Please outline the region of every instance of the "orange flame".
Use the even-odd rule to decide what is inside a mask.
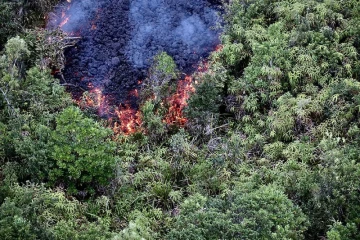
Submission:
[[[99,88],[94,88],[91,82],[88,86],[90,90],[89,91],[89,95],[85,95],[83,100],[85,101],[83,102],[79,102],[80,107],[85,108],[93,108],[97,109],[99,115],[102,116],[108,115],[110,112],[110,108],[109,106],[107,97],[103,95],[102,90]]]
[[[138,98],[139,96],[139,94],[138,89],[133,89],[135,90],[130,91],[129,96],[135,97]]]
[[[117,108],[109,104],[109,96],[104,95],[101,88],[94,87],[90,82],[88,86],[89,90],[89,94],[84,96],[82,101],[75,101],[82,109],[91,108],[96,109],[100,117],[106,117],[108,122],[108,126],[113,130],[115,134],[123,134],[127,135],[135,133],[139,128],[141,124],[141,115],[139,111],[131,108],[129,104],[125,104],[121,105]],[[137,97],[137,90],[133,90],[130,94],[135,97]]]
[[[204,73],[208,71],[209,69],[209,63],[206,61],[204,61],[198,66],[197,71],[199,73]]]
[[[114,110],[117,117],[120,121],[120,124],[117,122],[114,123],[114,127],[113,128],[114,132],[118,134],[120,133],[131,134],[136,132],[138,128],[141,124],[141,119],[140,112],[136,110],[131,108],[129,104],[123,104],[125,105],[120,105],[118,109]]]
[[[96,22],[99,20],[100,16],[99,15],[101,11],[101,9],[97,9],[96,18],[95,19],[91,21],[91,30],[96,30],[97,29]]]
[[[141,118],[141,114],[138,110],[131,108],[130,104],[122,104],[117,108],[111,108],[109,104],[109,97],[103,94],[102,89],[94,87],[91,83],[88,85],[89,89],[89,95],[84,96],[84,101],[77,101],[78,105],[83,108],[87,108],[88,107],[97,109],[99,115],[108,117],[108,123],[116,135],[121,134],[129,135],[139,131],[142,123]],[[183,116],[183,110],[188,105],[187,102],[191,94],[195,92],[195,89],[193,85],[193,78],[190,76],[186,76],[185,79],[178,82],[176,93],[166,99],[167,105],[170,105],[168,111],[163,120],[165,123],[182,127],[187,123],[187,118]],[[203,74],[210,71],[208,62],[203,62],[197,69],[199,74]],[[139,97],[138,89],[135,89],[129,93],[129,97]],[[222,51],[223,47],[222,45],[218,45],[215,49],[216,52]],[[138,84],[143,83],[139,79]],[[80,79],[84,80],[85,76]]]
[[[167,99],[167,101],[170,106],[168,112],[163,121],[167,123],[168,124],[183,126],[186,124],[187,120],[183,115],[183,110],[187,105],[187,100],[189,99],[190,95],[190,94],[195,92],[195,89],[192,84],[192,77],[190,76],[186,76],[184,80],[179,81],[176,93]]]
[[[190,97],[191,93],[195,93],[195,88],[193,85],[193,78],[190,76],[186,76],[184,80],[179,81],[177,88],[177,92],[166,100],[170,106],[168,112],[163,121],[168,124],[183,126],[187,123],[187,119],[183,115],[183,109],[188,105],[187,101]],[[198,66],[197,73],[199,76],[203,76],[205,73],[209,72],[209,64],[206,60]],[[215,47],[215,52],[219,52],[223,50],[223,45],[220,44]],[[196,85],[198,81],[194,81]]]

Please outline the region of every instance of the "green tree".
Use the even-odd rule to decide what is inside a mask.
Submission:
[[[154,57],[152,65],[149,70],[148,78],[144,82],[142,87],[140,99],[141,111],[143,118],[143,126],[147,134],[150,138],[150,140],[158,142],[164,138],[167,132],[166,125],[163,121],[164,116],[168,110],[167,99],[174,90],[174,80],[178,80],[179,74],[176,64],[172,57],[165,52],[161,52]]]
[[[5,47],[5,54],[1,56],[0,61],[0,85],[1,99],[5,108],[4,108],[8,113],[10,117],[15,117],[16,111],[15,107],[14,98],[19,97],[16,95],[20,93],[18,91],[20,84],[20,82],[25,70],[24,62],[29,54],[30,56],[30,51],[28,50],[26,42],[22,39],[18,37],[9,40]]]
[[[4,46],[8,39],[15,36],[20,32],[21,32],[21,26],[17,20],[16,22],[17,17],[16,12],[16,3],[14,2],[8,1],[4,1],[0,3],[0,50],[2,50]]]
[[[12,184],[10,194],[0,206],[0,235],[1,239],[75,239],[79,240],[94,239],[108,239],[116,235],[110,232],[110,222],[108,216],[104,215],[100,216],[88,214],[89,210],[89,206],[74,199],[69,199],[61,189],[53,190],[47,189],[42,185],[36,185],[28,183],[22,187],[17,184]],[[107,205],[100,204],[99,207],[104,210]]]
[[[171,56],[170,56],[165,52],[161,52],[154,57],[153,62],[149,70],[148,78],[144,81],[142,94],[145,101],[149,98],[152,98],[158,103],[163,100],[169,93],[169,89],[168,91],[169,85],[171,80],[176,80],[179,76],[179,72],[178,72],[176,64]]]
[[[25,29],[36,27],[44,26],[46,17],[58,2],[57,0],[40,0],[36,1],[30,0],[15,0],[13,1],[2,1],[0,4],[0,50],[2,50],[3,44],[5,44],[8,39],[17,35],[24,33]]]
[[[344,240],[359,239],[359,231],[356,225],[357,224],[351,223],[353,224],[348,224],[345,226],[340,223],[342,222],[335,222],[327,233],[327,239],[332,240]]]
[[[69,187],[69,192],[76,192],[76,189],[83,189],[85,188],[94,190],[94,184],[107,185],[114,175],[116,158],[115,157],[115,144],[110,138],[112,134],[111,130],[104,128],[97,122],[90,118],[86,118],[78,108],[74,107],[67,107],[56,119],[56,128],[51,134],[51,138],[50,143],[52,151],[51,156],[55,163],[55,167],[49,171],[49,176],[52,183],[65,184]]]
[[[195,195],[187,199],[181,206],[180,213],[175,222],[174,227],[168,235],[168,239],[304,239],[304,233],[307,228],[307,219],[299,207],[295,206],[277,186],[262,186],[258,189],[251,188],[246,190],[247,186],[241,185],[238,190],[233,191],[226,200],[214,199],[210,199],[200,195]]]
[[[30,179],[34,181],[40,181],[45,179],[49,168],[51,168],[50,153],[48,146],[49,136],[54,124],[57,113],[72,103],[70,96],[65,91],[64,87],[60,85],[58,80],[51,76],[48,70],[41,70],[38,66],[33,67],[27,71],[25,64],[27,59],[31,54],[26,43],[23,39],[17,37],[9,40],[0,61],[0,108],[1,112],[0,117],[1,125],[4,130],[2,135],[1,158],[7,161],[18,163],[18,177],[21,179]]]

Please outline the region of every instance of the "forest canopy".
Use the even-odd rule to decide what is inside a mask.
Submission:
[[[63,66],[63,50],[69,44],[60,40],[55,44],[47,43],[48,35],[63,39],[61,30],[51,31],[42,28],[47,15],[54,7],[56,0],[17,0],[0,2],[0,239],[189,239],[317,239],[340,240],[360,239],[360,59],[360,2],[356,0],[236,0],[223,2],[223,32],[221,36],[221,47],[209,57],[205,71],[193,74],[194,89],[184,111],[186,124],[179,126],[165,122],[170,95],[180,74],[174,61],[167,53],[161,52],[154,59],[140,93],[139,105],[142,121],[139,131],[129,135],[113,133],[105,121],[89,108],[85,108],[73,101],[64,83],[53,75],[50,68]]]

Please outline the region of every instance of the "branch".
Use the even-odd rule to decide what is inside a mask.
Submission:
[[[207,132],[208,132],[221,128],[225,127],[229,125],[229,123],[223,125],[207,130]]]
[[[5,92],[1,87],[0,90],[1,91],[4,98],[8,106],[10,107],[11,111],[12,114],[10,115],[14,115],[15,111],[13,106],[12,105],[10,101],[7,97],[6,93]]]
[[[65,40],[71,40],[78,39],[82,39],[82,37],[64,37]]]

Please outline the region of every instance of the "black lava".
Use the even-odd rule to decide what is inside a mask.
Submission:
[[[106,0],[73,0],[69,10],[65,11],[69,19],[68,23],[62,26],[63,30],[73,34],[81,36],[81,40],[73,47],[66,50],[65,54],[67,62],[63,74],[65,81],[75,86],[70,91],[77,97],[81,96],[84,89],[88,89],[89,84],[102,89],[104,94],[112,96],[115,104],[124,103],[128,98],[129,92],[139,87],[138,82],[146,77],[148,68],[154,55],[161,51],[165,51],[173,57],[181,71],[187,74],[191,73],[202,58],[206,58],[219,42],[218,38],[219,30],[213,30],[219,19],[217,15],[219,4],[213,0]],[[63,7],[54,15],[60,18]]]

